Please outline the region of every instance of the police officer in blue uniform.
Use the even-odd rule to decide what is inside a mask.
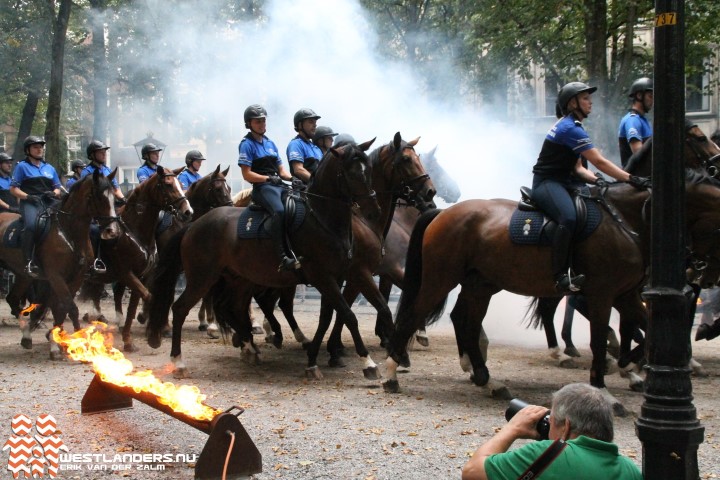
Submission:
[[[137,179],[139,184],[143,182],[156,173],[160,157],[160,153],[163,149],[158,147],[152,143],[148,143],[141,148],[141,156],[144,161],[143,165],[137,170]]]
[[[589,116],[592,108],[591,94],[598,89],[579,82],[571,82],[561,88],[557,97],[556,114],[559,119],[546,135],[539,157],[533,169],[533,183],[532,198],[539,207],[558,224],[552,242],[551,265],[557,291],[564,293],[578,291],[584,282],[585,275],[573,275],[569,268],[571,244],[576,225],[576,213],[570,192],[581,187],[585,187],[585,183],[606,184],[604,179],[597,177],[583,165],[583,159],[587,160],[602,172],[620,181],[628,181],[640,189],[650,184],[647,179],[631,176],[602,155],[592,142],[583,127],[582,121]]]
[[[84,169],[86,165],[83,161],[78,159],[71,162],[70,169],[74,174],[66,181],[65,187],[68,191],[72,186],[75,183],[81,178],[81,173],[83,169]]]
[[[319,147],[312,143],[312,139],[316,132],[317,124],[317,119],[322,118],[311,109],[307,108],[302,108],[295,113],[293,120],[294,126],[297,136],[289,142],[287,149],[287,156],[290,168],[290,173],[307,184],[309,181],[312,173],[316,170],[320,160],[322,159],[322,152]]]
[[[6,153],[2,152],[0,155],[0,213],[5,212],[19,213],[19,209],[17,207],[17,200],[10,192],[12,167],[13,159]]]
[[[284,206],[282,199],[283,187],[282,179],[291,180],[291,176],[283,166],[275,143],[266,136],[266,122],[267,112],[262,106],[255,104],[247,107],[244,112],[245,125],[250,131],[242,140],[239,145],[239,156],[238,163],[241,169],[244,180],[253,185],[252,196],[253,201],[262,206],[273,215],[270,224],[270,232],[275,250],[280,260],[278,271],[300,269],[300,262],[295,258],[290,258],[285,251],[284,240],[285,233]]]
[[[338,134],[334,132],[332,128],[328,126],[317,126],[315,133],[313,137],[313,144],[317,146],[321,151],[323,155],[332,147],[334,139]]]
[[[35,231],[38,214],[46,209],[61,192],[61,183],[55,168],[51,165],[45,162],[43,155],[46,142],[41,137],[29,136],[24,141],[25,159],[16,164],[12,177],[10,191],[20,202],[20,210],[24,223],[24,229],[21,236],[22,249],[28,263],[25,270],[28,275],[35,278],[39,275],[40,270],[33,260]]]
[[[189,189],[190,185],[197,181],[201,178],[199,171],[205,158],[199,150],[191,150],[187,152],[185,159],[186,167],[178,176],[178,179],[184,192]]]
[[[107,165],[107,151],[111,148],[97,140],[93,140],[88,145],[86,149],[87,158],[91,162],[81,171],[80,178],[91,175],[96,171],[98,171],[107,177],[112,173],[110,169]],[[112,181],[113,192],[116,206],[124,205],[126,201],[117,181],[114,177]]]
[[[652,136],[652,127],[645,115],[650,112],[654,101],[653,82],[650,78],[644,77],[634,81],[630,89],[629,96],[632,100],[632,105],[630,109],[621,120],[619,126],[618,135],[621,164],[624,168],[632,154],[638,151],[642,146],[644,142]]]

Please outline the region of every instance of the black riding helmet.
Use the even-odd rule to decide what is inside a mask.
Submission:
[[[254,104],[247,107],[244,112],[244,117],[245,127],[249,129],[250,120],[255,119],[266,118],[268,114],[264,107],[258,104]]]
[[[316,120],[321,118],[321,116],[317,115],[312,109],[308,108],[302,108],[295,113],[293,121],[294,125],[296,131],[298,131],[300,123],[304,120],[309,119],[316,119]]]
[[[342,133],[337,136],[334,141],[333,146],[334,147],[341,147],[348,144],[352,144],[356,143],[355,139],[349,134],[345,133]]]
[[[188,151],[185,158],[185,162],[188,167],[190,166],[192,162],[206,160],[206,159],[203,155],[199,150],[191,150],[189,151]]]
[[[326,126],[317,126],[315,134],[312,141],[316,144],[322,139],[329,136],[334,137],[338,135],[338,133],[335,133],[330,127]]]
[[[556,116],[559,118],[569,113],[567,110],[567,106],[571,99],[584,92],[593,93],[597,90],[597,87],[592,87],[582,82],[570,82],[561,88],[558,94],[556,106]]]
[[[0,163],[3,163],[8,162],[12,163],[13,161],[12,157],[6,153],[2,152],[0,152]]]
[[[653,80],[647,77],[643,77],[634,81],[630,89],[628,97],[632,98],[635,97],[635,94],[641,92],[643,93],[647,91],[654,91],[653,84]]]
[[[83,161],[78,159],[71,162],[70,166],[70,170],[74,172],[76,168],[84,168],[87,166],[86,165]]]
[[[29,153],[29,148],[31,145],[40,144],[44,146],[46,143],[42,137],[36,136],[28,136],[24,141],[23,143],[24,149],[25,154],[28,155]]]
[[[92,140],[88,145],[86,149],[87,157],[90,161],[94,160],[93,152],[101,150],[107,150],[111,148],[107,146],[101,142],[97,140]]]
[[[163,150],[164,149],[158,147],[154,144],[153,143],[149,143],[145,145],[144,145],[141,150],[141,155],[143,160],[148,160],[148,154],[152,152],[158,152]]]

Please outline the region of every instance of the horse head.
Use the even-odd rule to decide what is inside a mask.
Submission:
[[[187,197],[195,213],[195,218],[212,209],[223,206],[232,206],[232,199],[231,192],[226,180],[230,167],[221,172],[219,164],[214,171],[195,182],[190,186],[187,192]]]
[[[146,181],[147,185],[145,189],[151,203],[176,216],[182,222],[187,222],[192,218],[193,210],[183,191],[177,176],[185,168],[183,167],[173,170],[168,169],[164,167],[158,167],[155,175],[153,175]]]
[[[109,176],[105,177],[99,170],[95,170],[93,175],[89,175],[74,184],[62,204],[62,210],[76,216],[85,216],[89,219],[94,219],[99,223],[101,230],[101,238],[105,240],[117,238],[119,230],[114,204],[113,186],[112,181],[115,177],[118,168],[115,168]]]
[[[686,189],[686,207],[688,226],[688,244],[690,248],[690,253],[688,273],[689,281],[697,284],[702,288],[709,288],[720,284],[720,181],[707,175],[701,170],[688,170]]]
[[[377,202],[376,194],[372,187],[372,166],[366,152],[375,140],[374,138],[360,144],[350,143],[337,148],[331,148],[326,153],[312,177],[308,189],[308,193],[318,196],[323,196],[342,199],[352,205],[359,206],[362,214],[369,219],[377,218],[380,214],[380,208]]]
[[[716,179],[720,177],[720,148],[704,134],[698,126],[690,121],[686,120],[685,156],[687,160],[687,166],[693,168],[701,167],[705,168],[710,176]]]
[[[401,198],[422,212],[436,206],[433,201],[436,191],[431,180],[414,148],[419,141],[419,137],[409,141],[402,140],[400,132],[396,132],[392,142],[376,150],[371,156],[374,161],[374,168],[382,169],[384,179],[389,182],[387,186],[392,193],[394,199]]]
[[[449,203],[454,203],[458,202],[461,195],[460,187],[455,180],[451,178],[439,163],[435,155],[437,145],[431,151],[419,155],[424,167],[432,179],[437,191],[437,195],[445,201]]]

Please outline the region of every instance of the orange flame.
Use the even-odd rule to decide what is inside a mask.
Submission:
[[[182,385],[178,387],[170,382],[162,382],[149,370],[133,373],[133,364],[118,350],[114,348],[112,334],[107,331],[107,325],[101,322],[94,322],[91,326],[71,334],[57,328],[52,329],[53,340],[65,348],[68,354],[73,360],[92,363],[93,370],[102,381],[123,387],[131,387],[136,393],[147,392],[155,395],[160,403],[169,406],[172,410],[199,420],[211,420],[218,414],[223,412],[203,404],[206,397],[196,386]]]
[[[27,307],[20,312],[21,316],[26,316],[40,306],[42,305],[40,304],[32,303]]]

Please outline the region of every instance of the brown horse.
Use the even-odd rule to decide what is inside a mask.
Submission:
[[[351,329],[358,354],[365,359],[366,375],[378,376],[377,369],[360,337],[357,320],[340,293],[340,284],[348,267],[351,250],[351,225],[352,211],[358,203],[368,219],[379,215],[379,208],[370,185],[372,166],[365,152],[374,141],[369,141],[359,145],[350,145],[331,150],[324,156],[306,192],[306,215],[302,224],[288,236],[295,251],[303,258],[301,272],[277,272],[276,259],[270,239],[240,239],[237,235],[238,220],[243,210],[233,207],[215,209],[179,233],[163,251],[152,286],[153,298],[149,304],[148,343],[155,349],[161,344],[161,333],[168,323],[168,315],[171,304],[173,312],[171,356],[177,377],[187,373],[181,354],[182,326],[190,309],[219,282],[229,286],[224,290],[212,289],[216,303],[230,298],[232,310],[240,316],[231,325],[244,341],[252,342],[248,312],[251,297],[259,287],[283,288],[301,283],[312,283],[322,295],[322,309],[335,309]],[[320,324],[308,352],[308,376],[321,377],[316,361],[320,344],[329,325]],[[173,304],[175,280],[184,268],[187,287]],[[177,263],[177,258],[182,258],[182,269]],[[216,317],[221,321],[221,312],[216,311]]]
[[[118,282],[136,292],[146,302],[149,298],[150,294],[143,282],[152,269],[157,257],[157,250],[155,232],[158,217],[161,211],[168,211],[185,221],[192,217],[193,211],[176,177],[185,167],[174,170],[158,167],[157,173],[136,187],[128,197],[126,205],[121,214],[122,234],[113,242],[100,242],[98,256],[106,267],[105,272],[96,272],[87,278],[83,287],[83,295],[92,300],[96,311],[100,312],[100,295],[105,283]],[[132,314],[124,324],[122,333],[125,351],[135,351],[131,337]],[[122,295],[115,295],[116,324],[122,323]]]
[[[31,298],[32,302],[48,307],[52,312],[55,326],[61,326],[69,314],[75,328],[79,329],[78,310],[74,302],[74,297],[93,258],[89,232],[91,221],[95,218],[101,226],[101,236],[109,240],[118,236],[118,229],[112,194],[112,183],[116,170],[107,177],[97,172],[76,182],[59,205],[49,206],[42,215],[48,219],[49,227],[46,237],[36,247],[35,256],[43,273],[41,280],[34,283],[38,287],[47,286],[45,294],[40,298]],[[25,259],[20,247],[8,247],[3,243],[0,247],[0,261],[16,275],[16,281],[7,298],[12,310],[18,314],[27,290],[33,281],[25,273]],[[4,213],[0,215],[0,238],[4,238],[8,228],[20,217],[16,214]],[[23,333],[21,344],[24,348],[32,348],[31,330],[36,326],[28,322],[21,322]],[[61,358],[58,346],[51,341],[51,358]]]
[[[518,202],[506,200],[472,200],[457,204],[443,211],[431,211],[422,216],[415,228],[408,253],[404,291],[400,302],[387,365],[388,380],[383,387],[391,393],[399,389],[396,372],[398,364],[409,364],[407,344],[416,328],[437,320],[442,311],[447,295],[458,284],[461,290],[451,314],[461,352],[469,355],[473,371],[472,380],[479,386],[489,385],[490,376],[478,343],[482,322],[492,296],[501,290],[534,297],[557,297],[550,267],[550,248],[546,246],[516,245],[509,238],[508,224]],[[576,246],[574,260],[575,270],[586,274],[587,283],[584,289],[591,325],[591,346],[593,357],[589,383],[605,390],[604,376],[607,330],[611,308],[616,307],[624,321],[620,329],[623,338],[637,326],[630,320],[641,317],[644,308],[638,292],[648,264],[650,227],[647,218],[647,205],[651,194],[624,184],[614,184],[605,194],[606,202],[613,206],[623,224],[617,221],[604,209],[600,225],[590,237]],[[700,181],[696,177],[686,183],[687,212],[686,225],[694,255],[707,261],[715,281],[720,270],[716,234],[720,226],[720,187],[705,175]],[[623,405],[607,393],[617,414],[624,414]]]

